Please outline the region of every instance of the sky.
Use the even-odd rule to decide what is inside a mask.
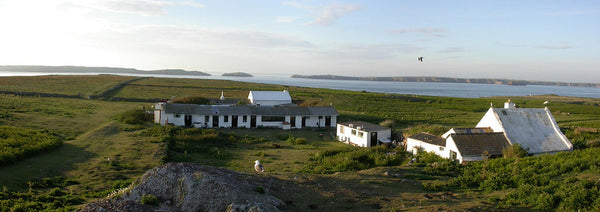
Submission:
[[[212,73],[245,72],[257,75],[280,74],[284,75],[301,74],[309,75],[328,74],[351,76],[427,76],[473,78],[488,78],[600,83],[600,1],[495,0],[423,1],[407,0],[356,1],[300,0],[285,1],[267,0],[238,1],[220,0],[0,0],[0,65],[64,65],[136,68],[141,70],[182,69]],[[423,57],[423,62],[418,61],[417,57]]]

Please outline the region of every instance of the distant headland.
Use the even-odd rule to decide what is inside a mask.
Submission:
[[[295,78],[322,79],[335,80],[348,80],[371,81],[385,81],[408,82],[430,82],[453,83],[470,83],[487,84],[510,85],[524,86],[525,85],[537,85],[560,86],[591,87],[595,87],[600,88],[600,84],[596,83],[579,83],[557,82],[534,81],[524,80],[496,79],[477,79],[461,78],[439,77],[353,77],[349,76],[329,75],[301,75],[295,74],[290,77]]]
[[[233,77],[252,77],[254,76],[248,73],[240,72],[234,72],[232,73],[223,73],[222,76]]]
[[[181,69],[172,69],[150,70],[139,70],[131,68],[98,67],[72,66],[14,66],[0,66],[0,72],[4,71],[7,72],[22,72],[45,73],[85,73],[108,74],[131,74],[150,75],[154,74],[169,75],[173,75],[210,76],[210,74],[198,71],[188,71]]]

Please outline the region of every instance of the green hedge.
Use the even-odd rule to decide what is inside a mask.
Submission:
[[[59,147],[62,145],[62,139],[46,131],[41,131],[8,126],[0,126],[0,165],[5,165],[14,163],[24,158],[37,154],[50,151]]]

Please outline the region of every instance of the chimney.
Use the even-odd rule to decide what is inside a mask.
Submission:
[[[516,108],[515,105],[516,104],[509,99],[508,101],[504,103],[504,108],[507,109],[512,109]]]

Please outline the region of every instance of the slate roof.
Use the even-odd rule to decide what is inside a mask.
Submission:
[[[255,100],[267,100],[286,101],[291,102],[292,100],[290,95],[289,92],[285,91],[250,91],[249,94],[249,98],[251,97]]]
[[[357,127],[361,127],[361,129],[362,131],[371,132],[379,131],[390,130],[390,128],[385,127],[378,125],[366,122],[358,121],[355,121],[351,122],[341,123],[339,124],[350,128],[357,129]],[[352,127],[349,126],[352,125]]]
[[[491,155],[502,155],[502,150],[510,145],[504,133],[498,132],[496,133],[467,134],[451,134],[450,136],[455,143],[460,153],[463,157],[468,156],[479,156],[486,151]]]
[[[525,148],[529,148],[529,152],[534,154],[539,153],[562,151],[567,151],[572,149],[572,144],[561,131],[549,110],[546,108],[491,108],[495,116],[486,117],[495,119],[497,123],[501,125],[503,129],[494,129],[495,132],[503,131],[511,143],[518,143]],[[484,122],[483,117],[480,123]],[[479,123],[477,126],[480,127]]]
[[[259,115],[282,116],[286,115],[309,116],[313,115],[326,116],[337,116],[338,114],[334,107],[310,107],[293,105],[265,106],[243,105],[204,105],[188,104],[168,103],[164,105],[164,113],[179,114],[215,115]]]
[[[427,143],[439,146],[441,146],[445,147],[446,145],[446,140],[441,137],[430,134],[428,133],[423,132],[416,134],[409,137],[409,138],[421,141]]]

